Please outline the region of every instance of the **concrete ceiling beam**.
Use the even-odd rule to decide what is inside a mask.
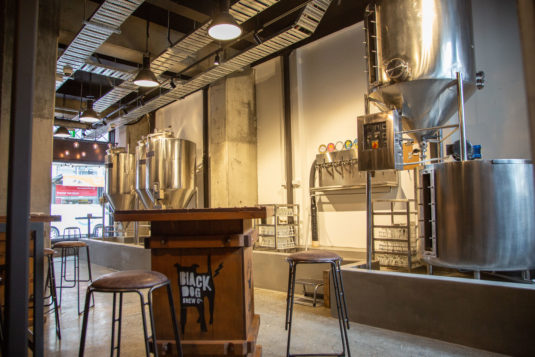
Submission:
[[[56,118],[54,120],[54,125],[57,126],[63,126],[67,128],[68,129],[91,129],[91,126],[85,123],[83,123],[76,121],[67,120]]]
[[[146,2],[164,9],[166,9],[177,14],[188,18],[200,23],[203,23],[209,20],[210,16],[206,14],[186,6],[182,5],[170,0],[146,0]]]

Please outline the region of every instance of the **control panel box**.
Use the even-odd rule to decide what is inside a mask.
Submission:
[[[403,170],[403,150],[399,136],[401,132],[401,117],[396,110],[391,111],[381,112],[357,117],[358,131],[358,170],[363,171],[388,170]]]

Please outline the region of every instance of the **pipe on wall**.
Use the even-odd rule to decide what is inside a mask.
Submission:
[[[310,195],[311,225],[311,234],[313,246],[315,243],[319,245],[318,225],[317,218],[317,204],[315,195],[311,191]],[[309,188],[311,189],[315,187],[316,175],[316,160],[314,160],[311,166],[309,180]]]
[[[203,124],[202,128],[203,132],[203,147],[202,160],[203,182],[203,208],[210,208],[210,196],[209,173],[210,175],[209,166],[209,131],[208,124],[209,126],[208,89],[208,85],[202,89],[203,97]]]
[[[291,52],[287,51],[282,55],[283,85],[284,120],[284,134],[285,156],[286,191],[287,195],[287,204],[294,204],[293,186],[292,184],[293,178],[292,146],[291,105],[290,80],[290,64],[289,58]]]

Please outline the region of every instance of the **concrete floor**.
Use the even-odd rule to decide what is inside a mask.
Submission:
[[[351,323],[349,334],[352,356],[500,356],[493,353],[422,337]],[[295,305],[292,333],[292,353],[336,352],[340,345],[338,320],[331,317],[329,310],[323,307],[312,307],[301,305]],[[284,329],[285,307],[285,293],[262,289],[255,289],[255,310],[261,317],[261,322],[258,342],[263,348],[263,357],[275,357],[285,356],[287,335]],[[45,356],[74,356],[78,354],[82,317],[77,315],[76,296],[76,289],[64,289],[61,313],[61,324],[62,340],[57,340],[55,333],[55,325],[53,313],[48,313],[45,325]],[[112,294],[95,294],[95,307],[90,311],[85,356],[109,356],[110,345]],[[121,355],[134,357],[145,355],[142,333],[139,299],[133,294],[126,294],[124,299]],[[114,271],[98,265],[91,265],[94,277]],[[83,292],[86,285],[82,282],[81,305],[83,305]],[[82,274],[85,274],[85,262],[82,262]],[[59,274],[59,264],[55,269]]]

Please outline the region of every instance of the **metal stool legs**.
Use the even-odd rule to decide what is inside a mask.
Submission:
[[[346,322],[347,329],[350,329],[349,321],[348,317],[347,306],[345,298],[345,294],[344,290],[342,277],[341,275],[341,271],[340,267],[341,263],[339,261],[337,262],[336,263],[336,271],[338,276],[339,290],[340,295],[343,305],[343,309],[342,316],[344,317],[344,321]],[[346,334],[346,341],[347,339],[347,332]]]
[[[113,293],[113,299],[112,322],[111,346],[110,355],[111,357],[115,348],[117,351],[117,356],[120,356],[120,345],[121,333],[122,311],[123,294],[121,291],[119,294],[119,315],[116,319],[116,299],[117,293]],[[116,328],[115,327],[116,323],[118,323],[117,340],[117,346],[115,346],[115,332]]]
[[[290,354],[291,330],[293,311],[296,273],[297,263],[289,261],[289,274],[287,300],[285,328],[288,332],[287,347],[287,357],[298,356],[351,356],[347,331],[349,328],[349,321],[347,311],[339,261],[331,262],[331,274],[333,282],[334,294],[336,298],[337,312],[339,323],[342,346],[342,352],[338,353],[322,353],[300,354]]]
[[[45,290],[48,286],[50,293],[49,297],[48,295],[45,299],[50,298],[52,302],[46,305],[47,306],[54,305],[48,312],[49,312],[53,309],[54,310],[56,326],[56,334],[59,340],[61,338],[61,334],[59,314],[58,307],[59,307],[57,297],[56,286],[54,265],[53,256],[49,255],[48,258],[48,270],[47,277],[45,285]]]
[[[296,264],[289,262],[289,278],[288,287],[287,300],[286,319],[285,328],[288,332],[287,345],[287,357],[291,356],[290,353],[291,329],[291,324],[293,315],[294,297],[295,284],[296,268]]]
[[[347,329],[349,329],[349,322],[347,314],[347,310],[346,305],[342,282],[340,267],[340,262],[331,262],[331,268],[333,283],[334,288],[336,297],[338,318],[339,320],[340,330],[343,348],[343,354],[340,356],[345,356],[346,348],[349,357],[351,356],[349,348],[349,342],[347,333]]]
[[[79,353],[79,357],[83,357],[84,353],[88,319],[88,315],[91,296],[94,292],[113,292],[113,313],[111,343],[110,356],[114,356],[114,350],[118,351],[115,356],[120,357],[121,324],[122,316],[122,307],[123,293],[132,292],[137,293],[140,299],[142,321],[143,327],[146,356],[150,356],[150,344],[152,344],[154,356],[158,357],[158,348],[156,344],[156,335],[153,310],[152,298],[152,294],[155,289],[166,286],[171,313],[171,317],[178,356],[182,357],[182,350],[178,330],[178,323],[176,318],[171,288],[169,282],[150,288],[148,292],[148,302],[145,302],[144,296],[140,290],[116,290],[114,291],[93,289],[90,285],[87,290],[85,300],[83,316],[82,330]],[[145,313],[145,308],[148,304],[149,315],[151,326],[151,336],[149,336],[147,326],[147,321]],[[119,305],[118,318],[116,315],[116,295],[119,294]],[[117,331],[117,341],[115,338],[116,323],[118,324]]]
[[[88,270],[88,279],[82,280],[80,277],[79,247],[60,248],[61,250],[61,264],[60,283],[59,290],[60,290],[58,307],[61,307],[62,296],[62,292],[63,288],[77,288],[77,302],[78,314],[81,314],[80,303],[80,282],[92,282],[92,274],[90,260],[89,248],[87,245],[86,247]],[[74,279],[67,279],[67,272],[68,254],[70,250],[72,250],[73,262],[73,273]],[[73,284],[63,285],[64,280],[65,281]],[[93,300],[93,307],[94,305],[94,298]]]

